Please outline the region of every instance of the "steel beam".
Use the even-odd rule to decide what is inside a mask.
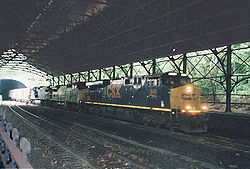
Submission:
[[[116,71],[115,73],[116,69],[114,65],[113,68],[113,77],[111,78],[115,79],[116,77]]]
[[[226,110],[224,111],[228,112],[231,112],[231,76],[232,78],[231,70],[231,62],[232,52],[231,45],[227,46],[227,67],[226,71],[227,69],[226,78]]]
[[[74,75],[70,74],[70,84],[74,83],[73,82],[73,76]]]
[[[183,54],[183,73],[186,74],[187,72],[187,54],[185,54],[187,53]]]
[[[142,61],[143,62],[139,62],[143,67],[146,71],[149,76],[151,74],[150,70],[147,69],[146,64]]]
[[[156,59],[153,59],[152,62],[152,74],[155,74],[156,72]]]
[[[60,86],[60,76],[56,77],[59,79],[57,79],[58,81],[58,86]]]
[[[112,79],[111,74],[104,68],[102,69],[104,73],[108,76],[109,79]]]
[[[130,78],[134,77],[133,76],[133,63],[130,63]]]
[[[79,71],[78,76],[78,82],[82,81],[81,80],[81,73]]]
[[[102,70],[100,68],[99,70],[99,80],[101,80],[102,74]]]
[[[121,65],[119,66],[122,71],[125,75],[127,78],[128,76],[128,72],[129,71],[125,70],[125,68]]]
[[[91,78],[90,76],[91,74],[90,69],[88,72],[88,77],[87,81],[89,82]]]

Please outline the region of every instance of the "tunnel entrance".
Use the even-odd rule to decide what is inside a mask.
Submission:
[[[18,81],[10,79],[0,79],[0,95],[2,95],[2,99],[5,100],[9,100],[9,91],[13,89],[24,88],[26,88],[26,86],[22,83]]]

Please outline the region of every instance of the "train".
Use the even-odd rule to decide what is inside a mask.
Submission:
[[[14,89],[9,91],[9,97],[13,100],[21,102],[25,102],[25,103],[29,102],[30,98],[30,89],[26,88],[22,88],[18,89]]]
[[[184,74],[179,74],[171,72],[151,75],[137,76],[130,78],[123,78],[111,80],[102,80],[91,82],[83,82],[73,83],[72,85],[58,86],[47,86],[35,87],[30,90],[28,97],[29,102],[38,102],[42,105],[49,106],[62,106],[66,108],[79,110],[81,112],[86,112],[98,115],[152,126],[158,127],[164,127],[171,130],[177,130],[189,133],[196,133],[207,132],[208,128],[208,121],[209,115],[208,110],[208,106],[201,103],[201,91],[192,84],[190,78]],[[14,92],[21,92],[22,89],[15,89]],[[11,90],[13,100],[13,92]]]

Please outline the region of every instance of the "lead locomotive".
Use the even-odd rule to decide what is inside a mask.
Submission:
[[[82,98],[79,98],[80,102],[80,108],[85,110],[87,112],[97,113],[100,115],[108,116],[113,118],[117,118],[129,121],[140,122],[146,125],[153,125],[157,127],[164,126],[170,129],[176,128],[185,132],[206,132],[207,130],[208,115],[206,106],[200,104],[200,90],[196,88],[190,83],[190,79],[184,75],[178,75],[174,73],[167,73],[163,74],[147,76],[140,76],[132,78],[127,78],[116,80],[91,82],[86,84],[87,89],[81,92]]]

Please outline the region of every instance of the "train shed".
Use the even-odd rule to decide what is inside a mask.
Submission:
[[[230,68],[232,53],[232,45],[249,41],[249,1],[245,0],[239,1],[223,1],[219,3],[215,0],[205,1],[196,0],[186,1],[174,1],[170,0],[164,1],[157,0],[129,1],[120,0],[116,1],[107,0],[79,1],[70,0],[66,1],[17,1],[1,1],[1,67],[19,68],[46,76],[54,83],[61,84],[74,81],[89,81],[93,79],[101,79],[104,73],[109,78],[115,78],[116,67],[122,71],[125,76],[133,76],[133,63],[138,62],[145,69],[147,74],[151,74],[157,71],[156,58],[167,57],[169,62],[174,67],[174,71],[187,73],[187,64],[193,64],[189,61],[187,53],[208,49],[218,60],[219,64],[214,65],[221,68],[226,79],[224,83],[228,100],[231,93],[231,88],[250,75],[244,74],[234,82],[231,78],[236,75]],[[219,53],[225,52],[228,61],[224,62]],[[200,78],[208,78],[208,74],[201,73]],[[216,47],[228,46],[223,50],[219,51]],[[151,71],[145,62],[151,61]],[[247,59],[242,59],[242,64],[248,64]],[[20,62],[11,66],[13,60]],[[192,65],[192,69],[196,69],[196,65]],[[179,54],[183,56],[175,58]],[[227,106],[231,101],[227,100]],[[228,106],[227,112],[231,110]],[[35,70],[33,66],[40,70]]]
[[[177,113],[185,113],[186,110],[166,108],[166,100],[161,100],[158,107],[147,105],[132,105],[129,99],[136,97],[134,93],[139,87],[130,92],[128,104],[110,101],[120,97],[119,93],[128,92],[130,88],[123,89],[120,85],[132,83],[144,83],[145,76],[150,77],[153,84],[160,84],[156,79],[169,77],[174,74],[178,75],[179,79],[186,77],[190,78],[189,84],[193,85],[200,89],[201,101],[210,106],[208,133],[195,135],[155,128],[151,125],[144,127],[128,120],[122,121],[100,117],[84,115],[73,110],[58,109],[25,105],[18,105],[14,106],[8,102],[1,105],[0,124],[5,129],[1,134],[7,139],[12,131],[11,123],[7,126],[5,115],[7,111],[7,120],[18,124],[21,117],[25,123],[18,126],[23,129],[25,125],[34,127],[33,131],[26,130],[22,133],[32,138],[31,142],[36,145],[32,148],[36,155],[41,155],[41,163],[45,162],[47,158],[51,160],[50,167],[95,168],[183,168],[249,168],[250,146],[249,138],[250,102],[250,4],[250,0],[99,0],[0,0],[0,70],[16,70],[30,73],[43,77],[49,82],[50,86],[41,86],[26,91],[38,95],[34,90],[43,89],[52,98],[53,93],[68,92],[69,87],[76,92],[77,86],[84,85],[84,90],[90,90],[102,86],[106,89],[96,91],[95,96],[100,96],[103,91],[110,97],[106,103],[99,100],[85,101],[81,111],[87,104],[93,107],[85,110],[97,111],[96,107],[106,106],[104,111],[111,111],[111,107],[116,107],[124,114],[119,108],[132,109],[138,108],[136,115],[140,115],[140,110],[160,111],[160,116],[169,111],[169,117],[177,117]],[[151,88],[149,97],[140,93],[140,100],[146,100],[150,97],[156,97],[156,89]],[[48,168],[46,164],[36,165],[36,156],[31,158],[31,166]],[[169,96],[169,105],[173,89],[169,88],[164,90]],[[37,138],[41,138],[42,145],[28,133],[34,132]],[[59,100],[45,103],[50,106]],[[112,84],[116,87],[105,87]],[[64,157],[60,152],[66,152]],[[89,95],[80,97],[93,97]],[[78,106],[72,104],[74,108]],[[182,98],[186,97],[185,93]]]

